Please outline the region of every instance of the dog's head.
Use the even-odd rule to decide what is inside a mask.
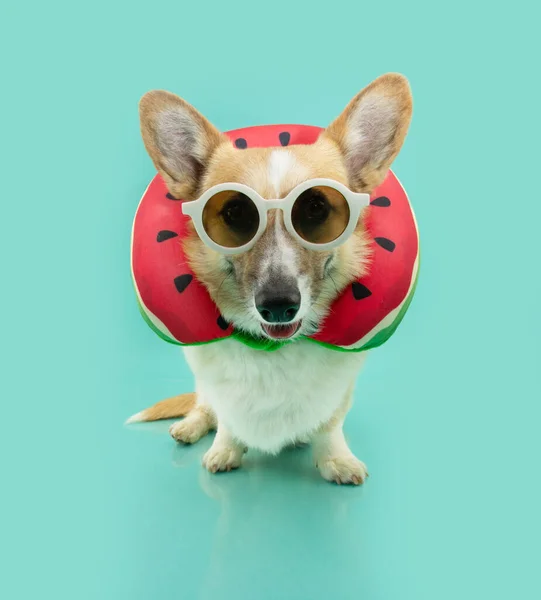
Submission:
[[[400,150],[410,122],[412,106],[409,86],[404,76],[389,74],[377,79],[354,98],[339,117],[321,134],[317,142],[311,145],[282,148],[250,148],[239,150],[195,109],[177,96],[164,91],[151,91],[140,102],[141,127],[145,146],[173,196],[189,201],[195,199],[212,186],[223,183],[240,183],[251,187],[264,198],[273,199],[283,198],[297,185],[312,178],[328,178],[348,186],[352,191],[369,193],[383,181],[392,162]],[[345,286],[364,274],[369,265],[369,247],[361,217],[353,235],[342,245],[330,251],[309,250],[299,244],[286,230],[281,211],[271,210],[264,234],[248,252],[227,257],[209,248],[200,240],[195,231],[184,241],[191,268],[208,290],[223,316],[237,329],[253,336],[275,339],[315,334],[333,301]]]

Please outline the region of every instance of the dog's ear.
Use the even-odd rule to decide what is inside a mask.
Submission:
[[[356,95],[343,112],[327,129],[324,135],[330,137],[339,147],[344,156],[351,187],[356,191],[370,192],[383,181],[390,166],[402,146],[411,119],[412,103],[410,88],[406,78],[398,74],[386,74],[377,79]]]
[[[145,146],[156,167],[164,179],[171,194],[176,198],[189,200],[193,199],[211,156],[217,146],[227,139],[194,108],[176,95],[165,91],[153,90],[144,95],[139,103],[141,130]]]

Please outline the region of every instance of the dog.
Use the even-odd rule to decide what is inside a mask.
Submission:
[[[248,336],[290,342],[273,352],[263,352],[231,338],[215,344],[184,347],[183,352],[195,378],[195,393],[181,395],[161,402],[133,416],[129,422],[184,417],[169,428],[173,439],[190,445],[215,429],[215,439],[202,461],[211,473],[240,468],[244,453],[251,448],[274,454],[290,444],[311,443],[315,464],[324,479],[341,484],[362,484],[367,476],[367,466],[351,452],[343,433],[343,422],[351,406],[355,382],[367,354],[339,352],[303,339],[319,330],[335,298],[354,281],[370,270],[370,245],[361,216],[353,232],[341,245],[325,252],[308,248],[288,233],[280,210],[269,210],[266,229],[249,250],[235,255],[222,254],[204,243],[194,230],[184,242],[191,269],[204,285],[226,321]],[[198,199],[204,191],[218,184],[233,183],[247,185],[265,199],[283,199],[293,188],[310,179],[323,178],[337,181],[357,193],[371,193],[384,179],[407,134],[412,112],[412,97],[407,79],[398,73],[381,76],[355,96],[340,115],[326,128],[314,144],[281,148],[237,148],[189,103],[166,91],[149,91],[140,101],[141,132],[146,149],[172,195],[187,202]]]

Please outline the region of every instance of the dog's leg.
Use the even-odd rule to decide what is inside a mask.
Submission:
[[[242,457],[245,451],[244,446],[234,439],[226,427],[219,423],[215,439],[211,447],[203,457],[203,464],[210,472],[214,473],[222,471],[230,471],[237,468],[241,465]]]
[[[177,441],[187,444],[193,444],[203,437],[208,434],[211,429],[215,429],[217,424],[215,415],[213,410],[206,404],[198,402],[195,407],[191,410],[183,420],[176,422],[170,427],[169,431],[172,437]]]
[[[344,402],[329,422],[318,431],[313,438],[313,448],[315,463],[324,479],[340,484],[351,484],[358,485],[362,484],[368,475],[366,467],[350,450],[343,433],[343,422],[352,402],[353,385],[351,386]]]

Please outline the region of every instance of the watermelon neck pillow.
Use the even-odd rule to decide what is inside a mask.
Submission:
[[[234,329],[222,316],[205,288],[192,271],[184,254],[182,241],[188,232],[189,217],[183,215],[180,201],[170,195],[161,177],[157,174],[145,192],[136,213],[133,226],[131,259],[132,273],[140,311],[148,325],[163,339],[176,345],[197,345],[232,338],[257,349],[274,350],[294,341],[275,341],[250,337]],[[373,256],[369,274],[347,287],[335,301],[319,332],[307,339],[338,351],[363,351],[379,346],[392,335],[401,321],[413,297],[417,278],[419,259],[419,242],[415,218],[407,196],[396,176],[390,170],[385,180],[372,194],[365,221],[373,246]],[[322,129],[310,126],[273,126],[253,127],[232,131],[227,134],[237,148],[282,146],[315,143]]]

